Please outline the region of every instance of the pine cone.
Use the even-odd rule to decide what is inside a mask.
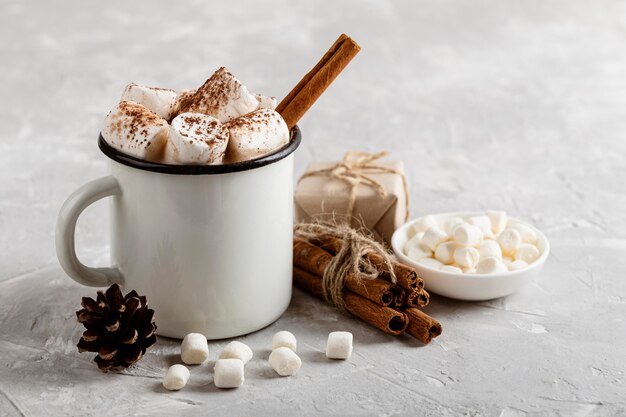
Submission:
[[[148,347],[156,342],[156,325],[153,321],[154,310],[147,308],[146,296],[139,296],[133,289],[124,297],[118,285],[114,284],[104,292],[98,291],[96,300],[83,296],[81,304],[84,308],[76,312],[79,322],[83,324],[86,329],[77,345],[79,352],[98,352],[94,360],[103,372],[130,367],[144,355]]]

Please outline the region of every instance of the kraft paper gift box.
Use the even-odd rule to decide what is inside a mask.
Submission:
[[[408,213],[407,202],[408,197],[405,184],[403,162],[376,162],[354,167],[347,171],[336,162],[317,162],[309,164],[305,172],[298,183],[295,193],[296,220],[300,222],[323,221],[343,221],[347,219],[350,204],[352,184],[355,183],[354,208],[351,214],[351,226],[358,229],[363,227],[370,231],[376,238],[389,244],[393,232],[407,220]],[[373,185],[369,180],[373,180],[378,185]],[[342,179],[342,173],[348,180]],[[338,175],[333,175],[332,168]]]

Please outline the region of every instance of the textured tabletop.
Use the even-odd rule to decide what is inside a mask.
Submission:
[[[75,0],[60,2],[4,0],[0,12],[0,289],[0,416],[255,415],[343,415],[524,416],[528,415],[607,416],[626,414],[626,277],[626,3],[615,1],[336,1],[323,3],[291,1],[88,2]],[[160,387],[166,365],[177,362],[178,342],[161,338],[136,368],[120,374],[102,374],[92,362],[92,354],[79,354],[74,346],[82,331],[74,316],[82,295],[95,295],[95,290],[74,284],[57,265],[54,246],[54,223],[63,199],[84,182],[107,174],[107,161],[95,145],[100,124],[128,82],[182,89],[200,85],[218,66],[225,65],[252,90],[283,97],[342,31],[361,43],[363,51],[302,120],[303,143],[296,155],[296,177],[311,160],[338,160],[346,150],[389,150],[392,158],[405,161],[410,184],[412,216],[438,212],[497,208],[533,223],[547,234],[553,249],[542,275],[513,296],[486,302],[459,302],[434,296],[427,311],[443,323],[444,333],[427,347],[410,338],[394,338],[344,316],[297,290],[286,314],[272,326],[239,339],[253,347],[256,356],[246,369],[246,384],[238,390],[220,391],[212,383],[212,364],[193,368],[189,386],[173,394]],[[102,202],[89,209],[79,220],[77,242],[80,258],[89,266],[108,263],[108,206]],[[298,336],[303,366],[296,377],[278,378],[266,363],[273,332],[288,328]],[[355,335],[355,353],[349,361],[327,361],[323,352],[328,331],[350,329]],[[210,342],[211,359],[227,341]]]

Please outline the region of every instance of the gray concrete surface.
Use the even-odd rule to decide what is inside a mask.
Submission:
[[[55,2],[4,0],[0,8],[0,401],[1,416],[252,415],[333,415],[606,416],[626,414],[626,382],[624,359],[626,303],[626,139],[626,3],[617,1],[342,1],[322,3],[293,1],[169,2],[75,1]],[[343,30],[355,38],[364,50],[300,123],[305,140],[296,157],[296,176],[310,160],[339,159],[346,150],[389,150],[394,158],[405,160],[410,180],[412,216],[441,211],[499,208],[530,221],[547,233],[553,252],[541,277],[516,295],[487,302],[467,303],[434,297],[428,311],[443,323],[445,333],[428,347],[407,338],[392,338],[337,313],[303,293],[295,292],[290,309],[275,325],[240,339],[254,347],[255,357],[246,369],[246,385],[235,391],[219,391],[212,385],[211,366],[194,367],[189,387],[178,393],[164,393],[159,381],[167,365],[176,361],[177,342],[161,339],[135,369],[122,374],[100,374],[88,354],[78,354],[74,346],[81,331],[73,316],[81,297],[95,292],[72,283],[57,266],[53,244],[54,219],[64,198],[79,185],[107,173],[106,158],[97,150],[96,139],[101,121],[129,81],[180,89],[198,86],[217,66],[226,65],[253,90],[283,97]],[[98,203],[79,220],[78,253],[88,265],[108,262],[106,203]],[[267,365],[271,336],[278,329],[291,329],[299,337],[303,368],[295,378],[277,378]],[[355,354],[349,362],[328,362],[322,354],[327,332],[345,328],[355,332]],[[210,343],[212,358],[225,341]]]

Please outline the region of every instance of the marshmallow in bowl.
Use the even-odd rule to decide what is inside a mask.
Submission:
[[[267,154],[288,143],[289,139],[289,131],[287,126],[280,114],[273,110],[267,109],[261,109],[248,114],[233,120],[225,124],[228,129],[230,136],[228,144],[226,159],[229,162],[237,162],[249,160]]]
[[[229,134],[227,129],[214,117],[202,114],[194,113],[181,113],[172,120],[165,162],[177,164],[221,164],[228,144]]]
[[[177,111],[181,113],[187,112],[200,113],[212,116],[216,118],[223,123],[247,114],[256,110],[259,106],[259,102],[255,96],[249,92],[247,88],[225,68],[221,67],[193,94],[191,94],[181,100],[178,105]]]
[[[157,161],[161,159],[168,139],[169,131],[168,122],[141,104],[130,101],[120,101],[106,116],[101,133],[105,141],[111,146],[126,154],[150,161]]]
[[[442,215],[430,215],[417,219],[408,226],[408,235],[410,239],[405,243],[403,251],[406,256],[413,261],[427,267],[450,273],[471,274],[492,274],[523,269],[539,259],[543,250],[536,231],[531,227],[521,222],[514,220],[509,221],[507,214],[502,211],[489,210],[484,213],[463,216],[453,215],[446,217]]]
[[[174,90],[162,88],[148,87],[132,83],[127,85],[122,94],[120,101],[131,101],[142,105],[150,110],[163,119],[170,120],[177,96],[177,94]]]
[[[277,106],[277,101],[276,97],[265,96],[260,94],[256,94],[255,97],[257,100],[259,104],[258,105],[258,109],[268,109],[275,110]]]

